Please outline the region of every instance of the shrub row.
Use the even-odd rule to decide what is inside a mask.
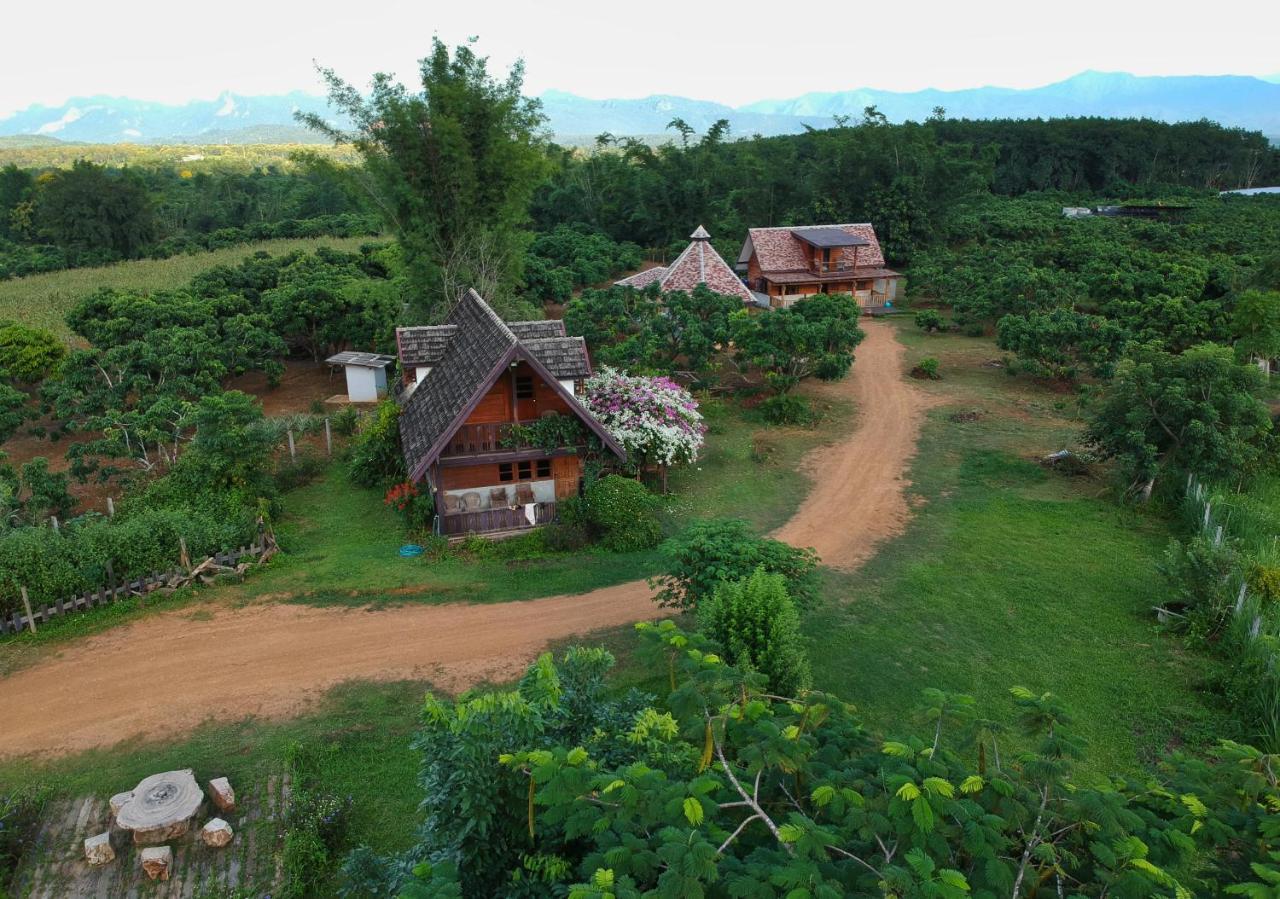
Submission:
[[[208,498],[202,507],[143,509],[127,512],[123,508],[116,520],[95,514],[71,520],[58,531],[49,526],[17,528],[6,532],[0,543],[0,616],[8,616],[21,609],[20,588],[26,586],[33,604],[46,604],[106,586],[108,562],[118,579],[169,569],[180,560],[179,538],[183,539],[193,560],[249,543],[256,534],[254,506],[233,493],[217,499]]]
[[[152,246],[144,253],[150,259],[163,259],[186,253],[194,253],[272,239],[375,236],[382,231],[381,221],[375,216],[348,213],[274,222],[264,222],[238,228],[222,228],[206,234],[194,234],[171,237]],[[104,250],[71,252],[53,245],[20,245],[0,239],[0,280],[72,268],[99,266],[119,261],[119,255]]]

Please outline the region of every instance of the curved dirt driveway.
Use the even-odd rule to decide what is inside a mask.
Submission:
[[[646,584],[636,581],[577,595],[498,604],[410,605],[379,611],[270,604],[217,612],[201,622],[181,611],[159,614],[88,639],[0,681],[0,755],[56,754],[109,745],[132,736],[171,737],[210,719],[233,720],[251,715],[277,717],[298,713],[337,683],[351,679],[429,679],[445,690],[516,676],[550,641],[656,616]],[[870,322],[851,378],[820,390],[854,400],[859,410],[855,429],[844,438],[811,454],[805,467],[815,481],[813,491],[794,518],[776,533],[783,540],[816,548],[825,564],[849,571],[870,556],[876,543],[901,531],[908,517],[903,472],[912,457],[927,396],[902,378],[902,347],[887,324]]]

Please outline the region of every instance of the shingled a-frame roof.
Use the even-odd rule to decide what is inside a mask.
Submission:
[[[411,481],[420,480],[501,373],[514,362],[526,361],[551,389],[559,392],[588,428],[613,452],[623,459],[626,452],[559,381],[589,376],[590,368],[585,344],[580,337],[566,337],[561,322],[520,322],[507,325],[474,290],[469,290],[450,313],[445,325],[427,329],[402,329],[398,336],[403,354],[406,344],[403,332],[433,330],[432,340],[446,329],[450,329],[440,349],[432,348],[433,360],[417,357],[414,362],[401,357],[405,365],[431,365],[431,370],[416,386],[401,410],[400,425],[402,448]],[[413,347],[426,346],[428,342],[410,342]]]
[[[657,281],[662,292],[679,290],[689,292],[702,282],[717,293],[740,297],[745,303],[754,304],[755,300],[750,291],[710,243],[710,234],[700,225],[692,234],[690,243],[671,265],[647,270],[616,282],[619,286],[630,286],[641,289]]]

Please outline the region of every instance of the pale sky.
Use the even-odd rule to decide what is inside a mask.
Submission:
[[[391,71],[410,82],[434,32],[451,44],[478,34],[480,52],[500,71],[519,56],[526,60],[528,94],[554,88],[591,97],[636,97],[665,92],[737,105],[757,99],[795,96],[812,90],[957,88],[987,85],[1034,87],[1089,69],[1149,74],[1274,74],[1280,71],[1280,3],[1270,0],[1133,2],[1128,0],[922,2],[918,0],[822,0],[818,2],[673,0],[523,0],[384,0],[295,2],[226,0],[211,3],[149,0],[66,0],[56,3],[13,0],[0,21],[0,116],[35,102],[56,105],[73,96],[107,94],[170,102],[213,97],[224,90],[253,94],[299,90],[321,93],[311,62],[315,58],[361,86],[375,70]]]

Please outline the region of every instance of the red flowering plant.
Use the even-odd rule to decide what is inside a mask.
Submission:
[[[434,510],[431,497],[420,492],[415,484],[409,481],[394,484],[385,494],[384,504],[392,508],[401,515],[410,531],[419,531],[429,527]]]

